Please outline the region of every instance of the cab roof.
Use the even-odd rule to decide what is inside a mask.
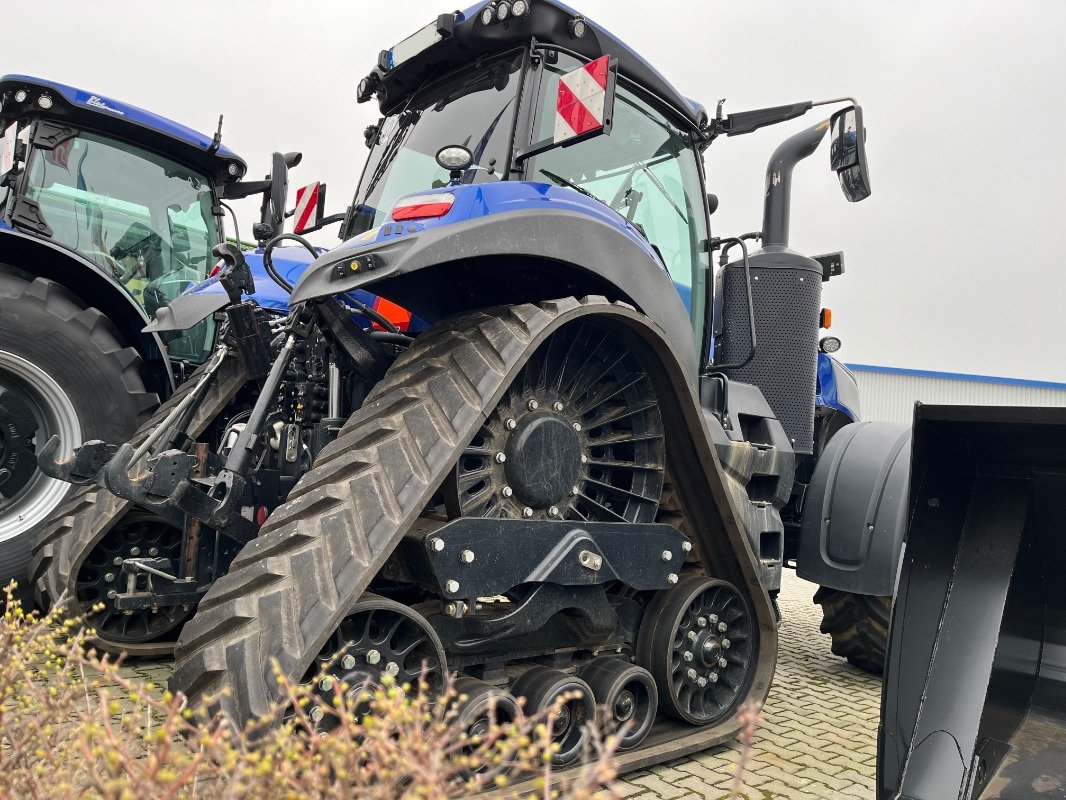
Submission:
[[[386,69],[388,51],[384,51],[371,75],[382,81],[378,98],[382,113],[388,113],[427,80],[474,61],[481,57],[525,45],[535,38],[538,42],[574,51],[591,60],[607,54],[618,59],[620,73],[673,107],[697,130],[707,126],[707,112],[701,104],[685,97],[646,60],[601,26],[583,17],[588,29],[581,38],[571,35],[568,25],[580,12],[556,0],[529,0],[529,9],[524,16],[486,25],[479,20],[480,11],[492,1],[485,1],[462,12],[456,12],[451,33],[419,54],[391,69]],[[451,13],[441,18],[452,18]]]
[[[221,183],[240,179],[247,171],[246,162],[226,146],[213,147],[213,137],[196,131],[172,120],[143,109],[99,94],[38,77],[12,74],[0,77],[0,115],[7,120],[28,116],[38,116],[126,140],[198,169]],[[40,107],[38,100],[43,94],[51,98],[52,106],[46,110]],[[16,93],[23,89],[27,95],[22,102],[16,101]]]

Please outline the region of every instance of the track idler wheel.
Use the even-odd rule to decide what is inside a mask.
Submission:
[[[652,730],[658,708],[658,694],[654,679],[650,672],[642,667],[618,658],[600,657],[586,664],[579,672],[579,677],[588,683],[598,704],[605,710],[604,727],[608,734],[620,734],[618,750],[623,751],[637,747]]]
[[[581,755],[586,737],[586,724],[594,719],[595,703],[593,691],[583,679],[546,667],[533,667],[518,678],[511,687],[513,696],[525,698],[525,712],[531,716],[553,707],[558,697],[571,693],[580,695],[568,700],[559,708],[550,721],[552,741],[558,748],[551,761],[554,766],[564,766],[574,763]]]
[[[485,682],[468,676],[459,676],[454,682],[456,716],[453,726],[467,736],[469,743],[462,751],[465,756],[474,756],[491,734],[495,727],[509,725],[519,719],[520,713],[516,699],[508,692]],[[478,767],[464,770],[465,777],[482,776],[492,778],[508,769],[508,764],[490,765],[484,758]]]
[[[323,649],[304,679],[305,683],[317,681],[316,691],[323,699],[323,705],[331,708],[337,685],[347,685],[348,698],[352,700],[369,687],[381,684],[384,676],[390,676],[400,687],[406,684],[417,688],[422,680],[428,685],[428,692],[434,697],[443,690],[447,671],[445,654],[439,637],[423,616],[409,607],[376,595],[366,594],[357,602]],[[320,705],[308,712],[313,723],[320,724],[326,714]],[[360,716],[370,710],[353,703],[353,707]]]
[[[661,710],[670,716],[693,725],[706,725],[715,723],[730,715],[746,692],[756,663],[755,628],[750,607],[741,593],[732,585],[724,581],[693,575],[683,579],[674,587],[658,592],[646,608],[636,647],[636,660],[651,672],[657,685]]]
[[[95,637],[103,648],[113,652],[127,651],[137,655],[149,655],[129,646],[162,641],[175,636],[177,631],[192,613],[192,608],[178,605],[125,611],[114,608],[114,598],[129,589],[122,565],[126,558],[166,558],[176,565],[181,561],[182,530],[152,513],[132,510],[90,552],[78,571],[76,581],[76,608],[84,611],[86,624],[95,630]],[[135,590],[146,591],[151,575],[140,575],[136,577]],[[103,607],[98,611],[92,610],[98,603]]]

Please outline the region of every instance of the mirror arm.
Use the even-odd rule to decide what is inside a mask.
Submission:
[[[328,226],[346,220],[347,213],[337,213],[324,218],[316,223],[312,226],[302,229],[300,235],[304,235],[310,233],[320,230]]]
[[[226,184],[223,188],[222,197],[225,199],[241,199],[268,191],[272,182],[268,179],[259,181],[244,181],[236,183]]]

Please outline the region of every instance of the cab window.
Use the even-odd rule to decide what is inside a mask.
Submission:
[[[696,326],[702,314],[702,303],[692,303],[693,285],[699,287],[705,279],[707,266],[705,244],[708,236],[701,179],[695,153],[680,129],[663,113],[620,82],[616,95],[612,132],[568,147],[550,150],[530,159],[525,179],[563,185],[570,184],[594,196],[641,229],[660,254]],[[553,136],[558,77],[580,67],[583,62],[561,53],[556,63],[546,63],[532,141],[540,141]]]

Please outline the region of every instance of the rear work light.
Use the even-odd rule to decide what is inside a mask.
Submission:
[[[450,193],[416,195],[403,198],[397,201],[390,214],[392,220],[397,221],[413,220],[442,217],[449,212],[454,202],[454,195]]]

